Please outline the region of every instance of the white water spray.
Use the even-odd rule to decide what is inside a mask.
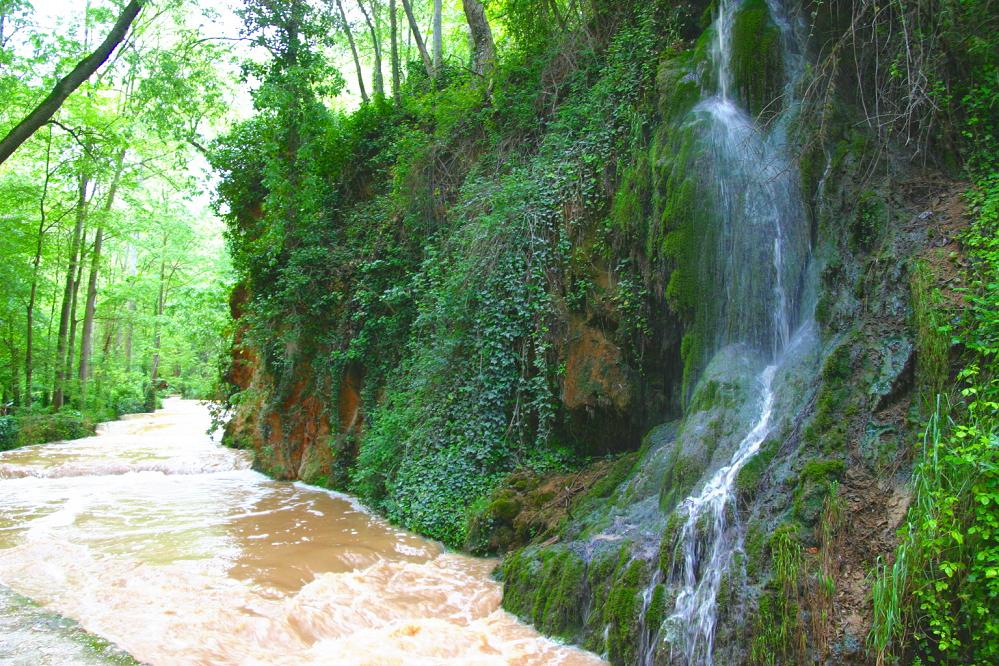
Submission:
[[[729,464],[718,470],[706,484],[699,495],[688,497],[678,509],[688,517],[679,535],[677,547],[679,558],[674,561],[672,576],[682,585],[671,620],[678,629],[680,646],[688,664],[711,664],[717,612],[717,594],[724,574],[728,568],[734,551],[741,547],[742,534],[734,516],[734,484],[740,470],[758,450],[769,434],[773,409],[772,382],[777,365],[769,365],[759,378],[762,401],[760,416],[753,428],[740,443]]]
[[[720,197],[723,240],[716,250],[724,260],[724,283],[727,301],[720,306],[718,344],[745,343],[770,352],[771,361],[754,383],[760,412],[728,462],[709,478],[699,493],[686,498],[677,509],[686,518],[674,545],[674,558],[668,582],[677,595],[673,613],[667,620],[673,652],[683,663],[712,665],[717,618],[717,594],[735,553],[742,549],[743,533],[736,514],[735,482],[741,469],[758,451],[770,433],[774,408],[773,382],[783,350],[789,345],[796,314],[796,286],[807,252],[800,198],[782,145],[783,131],[762,132],[732,97],[732,33],[738,1],[720,0],[713,53],[719,93],[701,102],[694,111],[702,113],[708,122],[702,139],[712,151]],[[653,663],[659,628],[643,631],[640,659],[643,664]],[[787,42],[792,29],[775,2],[770,2],[771,13]],[[769,287],[755,279],[767,264],[759,262],[760,253],[771,250]],[[645,606],[655,585],[661,582],[656,578],[645,595]],[[793,81],[798,61],[788,65]],[[796,58],[785,49],[786,61]]]

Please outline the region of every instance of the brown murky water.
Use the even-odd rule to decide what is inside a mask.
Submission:
[[[120,646],[141,661],[156,664],[601,664],[596,656],[547,640],[500,609],[501,587],[488,576],[495,562],[457,555],[370,515],[349,498],[298,484],[278,483],[252,471],[243,453],[220,448],[205,435],[209,417],[203,407],[191,401],[167,400],[165,410],[106,425],[97,437],[0,453],[0,583]],[[17,645],[0,645],[16,653]]]

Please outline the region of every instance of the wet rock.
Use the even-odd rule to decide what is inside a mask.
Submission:
[[[879,343],[877,350],[880,356],[880,365],[877,370],[876,376],[870,387],[869,395],[877,412],[891,405],[911,388],[914,375],[914,344],[908,337],[892,336]]]

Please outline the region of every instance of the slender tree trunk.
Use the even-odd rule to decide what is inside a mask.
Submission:
[[[154,322],[154,349],[151,367],[151,382],[153,390],[155,393],[160,361],[161,329],[161,320],[164,309],[165,286],[166,274],[166,259],[165,255],[166,239],[164,236],[163,251],[161,258],[158,295],[155,311],[156,315]]]
[[[87,395],[88,381],[91,375],[91,360],[93,341],[93,330],[96,301],[97,284],[103,237],[103,225],[99,225],[96,231],[88,281],[80,349],[80,358],[78,375],[79,383],[79,399],[81,408],[85,408],[87,403]]]
[[[358,5],[363,15],[369,30],[373,47],[374,57],[374,67],[372,76],[373,95],[384,97],[385,93],[382,69],[382,54],[379,34],[374,21],[372,17],[375,16],[378,8],[373,0],[371,6],[371,14],[367,11],[362,0],[358,0]]]
[[[76,348],[76,335],[79,322],[77,317],[79,298],[79,289],[82,279],[86,255],[86,239],[88,230],[84,227],[79,256],[77,262],[77,272],[74,280],[72,294],[68,345],[65,360],[65,375],[67,379],[72,378]],[[64,400],[69,403],[72,398],[71,392],[67,386]]]
[[[89,184],[89,176],[81,173],[78,184],[78,195],[75,226],[70,246],[69,263],[58,329],[56,355],[54,364],[55,372],[52,400],[52,406],[56,411],[64,405],[64,397],[66,366],[65,362],[67,347],[67,340],[74,289],[74,281],[77,271],[77,260],[80,249],[80,243],[87,212],[87,191]]]
[[[432,49],[433,53],[433,64],[435,75],[441,71],[443,54],[442,37],[442,0],[434,0],[433,7],[432,27],[433,33]]]
[[[20,387],[21,371],[19,365],[20,353],[17,347],[14,322],[10,321],[8,327],[8,346],[10,354],[11,396],[14,407],[21,406],[21,394]]]
[[[495,47],[491,31],[484,8],[480,0],[463,0],[463,7],[470,30],[474,47],[473,68],[475,72],[484,77],[488,77],[495,63]]]
[[[126,373],[130,373],[132,368],[133,352],[133,340],[134,322],[136,310],[136,303],[134,299],[130,298],[127,303],[127,312],[125,316],[126,323],[125,330],[125,357]],[[125,261],[125,271],[129,279],[133,277],[137,274],[137,259],[135,247],[130,241],[126,246]]]
[[[105,219],[112,209],[119,184],[124,162],[125,151],[121,150],[117,156],[115,170],[113,178],[104,207],[104,213],[98,221],[95,236],[87,291],[81,343],[79,370],[80,400],[81,408],[86,408],[88,381],[91,375],[91,359],[98,276],[100,264]]]
[[[52,287],[52,294],[49,300],[50,308],[45,338],[45,351],[44,360],[42,368],[44,376],[53,376],[55,367],[52,361],[54,357],[53,350],[53,326],[56,319],[59,291],[58,281],[54,279]],[[42,404],[45,408],[51,405],[52,392],[50,391],[51,385],[46,383],[42,392]],[[61,267],[57,265],[55,273],[58,275]]]
[[[68,96],[87,80],[110,56],[113,51],[123,40],[142,6],[140,0],[132,0],[123,10],[107,37],[97,49],[84,59],[80,61],[68,75],[58,81],[49,96],[44,100],[0,141],[0,165],[4,162],[15,150],[55,114]]]
[[[125,359],[126,373],[130,373],[132,368],[133,354],[133,336],[134,328],[133,321],[136,310],[136,305],[134,301],[130,301],[128,305],[128,321],[125,336]]]
[[[412,5],[411,0],[401,0],[410,26],[411,34],[415,40],[426,70],[428,77],[434,79],[434,71],[433,64],[422,37],[412,9]]]
[[[364,8],[364,4],[361,0],[357,0],[357,6],[361,8],[361,13],[364,14],[364,22],[368,24],[368,32],[371,33],[371,46],[373,47],[375,55],[375,66],[374,70],[371,74],[371,87],[374,89],[371,94],[385,96],[385,80],[382,74],[382,44],[375,21],[377,21],[378,7],[374,0],[371,0],[371,14],[368,14],[368,10]]]
[[[356,46],[341,0],[336,0],[336,2],[343,25],[343,30],[348,40],[349,45],[353,58],[357,74],[357,78],[360,92],[363,103],[369,100],[365,87],[363,79],[363,73]]]
[[[44,217],[40,225],[38,239],[36,245],[36,252],[32,264],[32,274],[28,305],[26,309],[26,336],[25,359],[25,389],[28,405],[31,405],[33,390],[33,359],[34,311],[37,295],[39,266],[43,244]]]
[[[398,40],[398,32],[397,9],[396,0],[389,0],[390,26],[390,52],[393,99],[397,105],[401,103],[400,76],[400,70]]]
[[[51,157],[52,134],[50,130],[46,149],[45,178],[39,204],[40,217],[35,252],[32,262],[32,274],[28,305],[26,309],[25,383],[25,390],[27,405],[31,406],[33,398],[34,334],[34,312],[37,296],[38,281],[40,264],[46,230],[47,215],[46,204],[48,189],[52,173],[50,168]]]

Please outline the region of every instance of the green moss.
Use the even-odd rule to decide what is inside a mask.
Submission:
[[[587,498],[605,498],[610,496],[626,478],[630,477],[638,458],[637,452],[632,452],[621,456],[617,459],[606,475],[603,477],[592,486],[587,494]]]
[[[754,579],[758,577],[762,571],[763,566],[764,548],[766,544],[766,535],[763,524],[758,520],[753,520],[747,527],[744,543],[744,550],[746,554],[746,569],[747,575],[750,579]]]
[[[669,515],[666,527],[663,532],[660,543],[658,556],[657,560],[659,569],[664,575],[669,575],[671,569],[673,564],[674,553],[679,534],[684,524],[685,520],[678,512],[674,511]]]
[[[655,632],[662,624],[665,619],[667,610],[666,605],[666,592],[665,587],[661,584],[657,584],[653,590],[653,593],[646,611],[645,620],[646,627]]]
[[[641,592],[643,582],[648,578],[644,561],[637,559],[619,566],[617,574],[608,594],[607,601],[603,609],[603,620],[608,629],[606,650],[611,662],[617,664],[630,664],[635,662],[638,643],[638,633],[640,622],[640,613],[642,609]]]
[[[841,383],[849,378],[851,374],[851,345],[844,343],[838,346],[830,353],[825,362],[821,373],[822,379],[827,382],[834,383]]]
[[[841,479],[845,471],[845,463],[841,460],[834,459],[830,460],[814,460],[807,463],[800,474],[797,486],[794,493],[792,508],[794,517],[807,526],[815,525],[822,513],[827,499],[836,487],[836,482]]]
[[[921,261],[914,264],[911,272],[910,287],[912,310],[912,327],[915,332],[916,362],[915,377],[917,394],[923,409],[931,408],[932,399],[944,390],[949,374],[950,335],[942,324],[942,300],[929,266]]]
[[[746,0],[735,14],[732,29],[732,53],[731,68],[734,87],[752,115],[762,115],[766,118],[774,117],[780,110],[779,97],[782,92],[784,73],[779,30],[771,18],[769,9],[765,0]]]
[[[672,55],[661,62],[657,75],[657,88],[660,94],[659,107],[664,116],[674,121],[684,116],[699,101],[701,94],[701,86],[695,74],[698,53],[705,56],[706,52],[686,51],[677,55]]]
[[[533,582],[536,569],[536,562],[530,550],[522,549],[508,555],[500,566],[498,572],[498,576],[504,583],[502,605],[505,609],[520,618],[525,619],[530,616],[530,611],[534,604],[534,595],[537,591],[537,587]]]
[[[816,407],[811,420],[804,432],[805,441],[827,454],[841,453],[846,450],[848,433],[849,417],[855,414],[859,408],[857,395],[852,391],[848,380],[854,375],[850,340],[842,343],[832,351],[826,359],[821,372],[823,383],[816,399]]]
[[[688,414],[703,411],[707,411],[716,407],[731,408],[737,407],[741,402],[744,392],[744,387],[736,382],[727,382],[711,379],[700,384],[696,389],[686,410]]]
[[[585,564],[579,556],[564,548],[524,549],[508,556],[500,567],[499,574],[504,583],[503,607],[523,620],[529,621],[545,633],[568,639],[576,639],[582,628],[587,569]]]
[[[492,496],[481,497],[470,505],[467,512],[468,531],[463,545],[469,551],[483,556],[502,552],[509,549],[517,540],[518,535],[513,526],[513,522],[522,509],[521,502],[510,489],[500,489]]]
[[[707,355],[707,341],[700,328],[695,328],[686,332],[681,341],[680,355],[683,366],[681,392],[685,408],[690,406],[687,398],[691,393],[694,383]]]
[[[736,490],[739,496],[743,498],[750,497],[757,490],[765,472],[775,456],[779,447],[779,442],[775,438],[764,442],[760,449],[742,468],[739,472],[736,479]]]
[[[623,171],[619,185],[614,195],[609,215],[609,220],[613,228],[625,231],[631,231],[642,227],[647,215],[645,207],[650,198],[651,192],[651,170],[646,152],[639,151],[636,157]]]
[[[487,510],[492,517],[499,520],[509,522],[513,520],[521,510],[521,504],[516,498],[510,497],[500,497],[491,503]]]
[[[578,629],[581,624],[582,595],[584,591],[585,565],[576,555],[566,550],[548,550],[542,551],[542,575],[539,581],[535,581],[537,586],[532,607],[531,619],[534,625],[546,633],[566,637],[572,636]]]
[[[665,513],[671,512],[679,501],[686,496],[703,472],[704,466],[700,459],[694,456],[683,456],[680,452],[680,444],[677,443],[673,453],[674,461],[672,466],[666,474],[666,479],[660,491],[659,502],[660,509]]]
[[[883,199],[873,191],[867,190],[860,193],[856,206],[855,214],[849,226],[850,247],[855,251],[870,251],[884,236],[888,223],[888,216],[887,207]]]
[[[821,482],[833,479],[841,479],[845,469],[845,463],[841,460],[814,460],[807,463],[803,469],[799,477],[803,482],[813,481],[814,482]]]

